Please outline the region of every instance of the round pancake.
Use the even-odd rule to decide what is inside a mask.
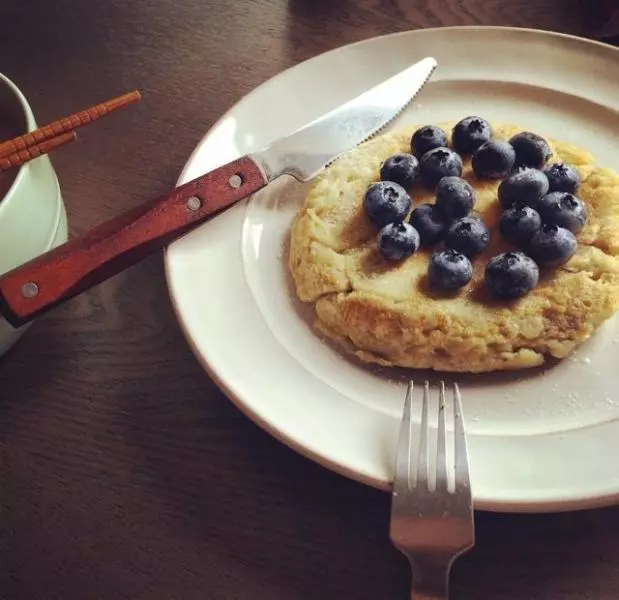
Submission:
[[[365,216],[362,205],[366,188],[379,178],[380,163],[396,152],[410,152],[409,140],[418,125],[374,138],[336,160],[314,183],[291,229],[289,264],[300,300],[315,304],[317,329],[363,361],[384,365],[458,372],[477,372],[521,369],[541,365],[548,357],[563,358],[588,337],[619,308],[619,174],[612,170],[597,167],[590,152],[566,143],[546,138],[554,154],[550,162],[563,161],[578,169],[583,181],[577,193],[588,207],[588,222],[578,236],[578,252],[560,268],[540,270],[540,282],[534,290],[516,301],[494,301],[487,295],[483,280],[485,266],[493,255],[516,248],[502,239],[498,232],[500,208],[497,198],[498,180],[479,179],[472,171],[470,161],[465,159],[463,176],[475,187],[477,200],[473,210],[491,230],[491,241],[484,253],[473,260],[474,280],[456,294],[448,295],[430,292],[427,283],[428,256],[437,248],[422,249],[403,261],[395,263],[383,259],[376,245],[377,230]],[[524,129],[517,126],[492,123],[495,138],[507,139]],[[410,190],[414,206],[425,202],[434,203],[434,193],[417,186]],[[449,136],[453,123],[442,123]]]

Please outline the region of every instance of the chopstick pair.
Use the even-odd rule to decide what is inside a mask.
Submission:
[[[141,99],[141,94],[137,90],[93,106],[53,122],[38,129],[4,142],[0,142],[0,173],[9,169],[18,167],[29,161],[68,143],[75,140],[77,136],[74,130]]]
[[[27,162],[49,152],[54,149],[77,139],[77,135],[73,130],[50,138],[40,143],[31,146],[19,151],[0,158],[0,173],[21,166]]]

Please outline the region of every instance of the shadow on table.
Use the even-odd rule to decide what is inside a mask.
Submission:
[[[462,598],[548,598],[579,599],[585,596],[595,598],[616,598],[617,572],[616,566],[619,555],[614,533],[619,525],[619,507],[598,510],[548,515],[496,515],[487,513],[479,514],[477,520],[477,547],[457,563],[453,573],[454,583]]]
[[[292,59],[291,64],[299,62],[329,49],[375,36],[425,26],[436,26],[441,24],[425,7],[417,6],[415,11],[412,4],[408,9],[405,4],[378,2],[354,0],[343,0],[335,2],[328,0],[289,0],[286,21],[286,57]]]

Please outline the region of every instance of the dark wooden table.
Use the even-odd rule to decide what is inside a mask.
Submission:
[[[30,600],[344,599],[407,598],[409,567],[387,540],[389,497],[328,472],[276,442],[237,411],[199,367],[179,331],[168,300],[160,256],[155,256],[39,320],[19,345],[0,361],[0,600]],[[561,0],[236,0],[161,0],[153,1],[3,0],[0,4],[0,69],[23,87],[41,123],[137,86],[146,100],[82,133],[81,141],[54,154],[74,235],[170,187],[197,141],[222,112],[258,84],[294,63],[339,45],[398,30],[441,25],[478,24],[530,26],[592,36],[600,23],[584,2]],[[619,508],[571,514],[527,516],[478,514],[478,546],[453,569],[453,597],[487,599],[616,599],[619,592]]]

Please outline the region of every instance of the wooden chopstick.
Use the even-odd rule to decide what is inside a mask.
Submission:
[[[4,142],[0,142],[0,158],[8,156],[28,149],[49,139],[94,121],[118,109],[126,106],[141,99],[141,93],[136,90],[96,105],[53,122],[33,131]]]
[[[40,143],[11,154],[5,157],[0,157],[0,173],[13,168],[19,167],[25,163],[51,151],[52,150],[75,140],[77,136],[73,130],[47,139]]]

